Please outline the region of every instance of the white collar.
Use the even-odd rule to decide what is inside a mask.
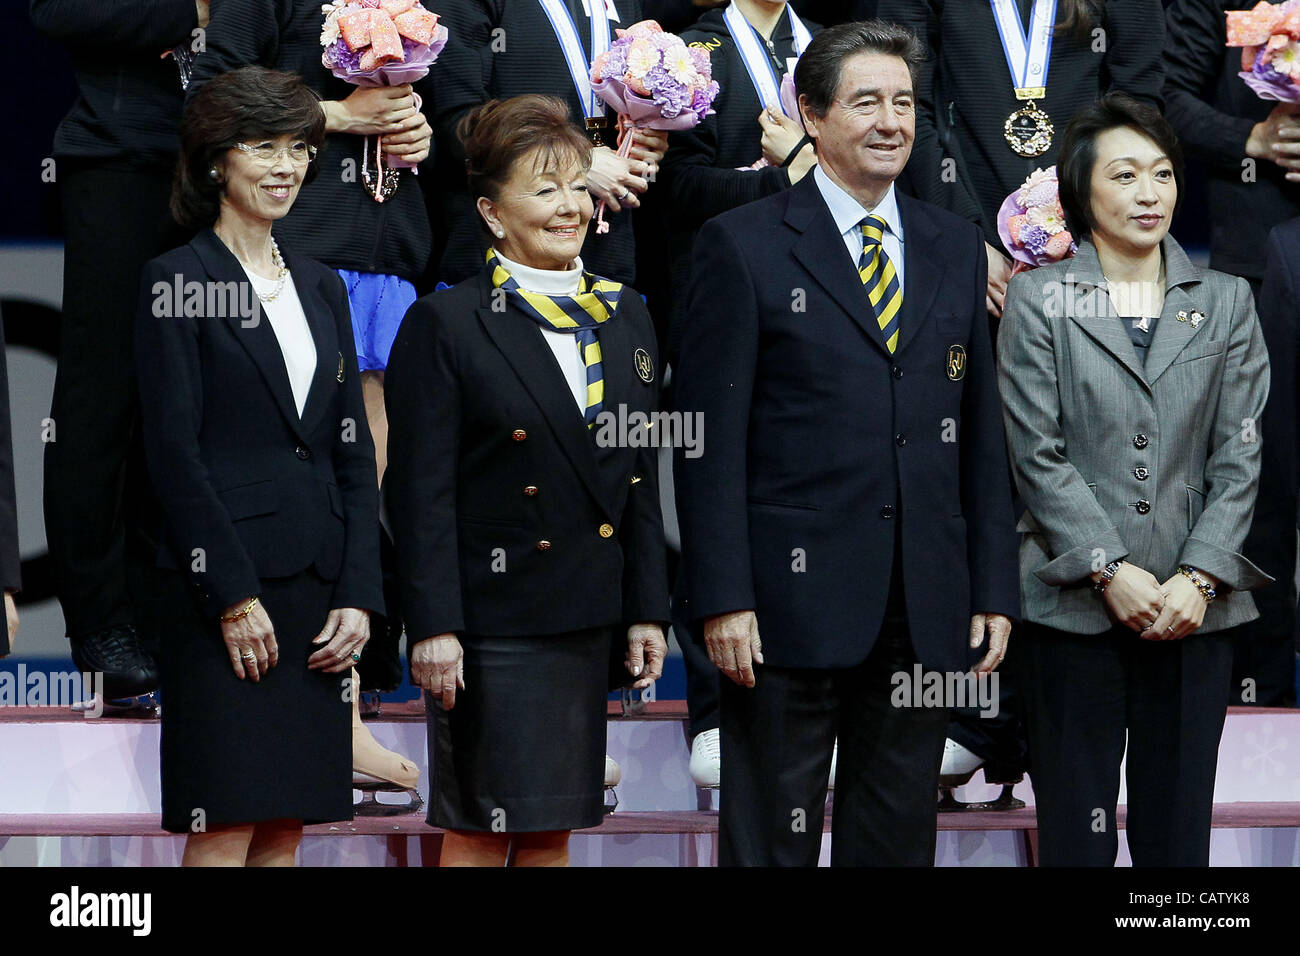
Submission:
[[[509,259],[498,250],[494,249],[495,255],[501,264],[522,289],[546,295],[572,295],[578,291],[583,271],[583,265],[580,257],[576,257],[574,268],[563,270],[544,270],[526,266]]]
[[[887,231],[893,234],[899,241],[903,242],[903,231],[894,184],[891,183],[886,193],[873,209],[869,210],[864,207],[851,195],[831,179],[818,163],[814,168],[814,180],[831,213],[837,229],[842,236],[856,229],[866,215],[877,215],[887,223]]]

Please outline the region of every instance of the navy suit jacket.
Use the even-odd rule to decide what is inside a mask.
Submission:
[[[472,278],[416,301],[409,309],[393,347],[384,382],[390,433],[384,495],[394,535],[408,645],[448,631],[505,637],[549,634],[607,626],[668,620],[666,556],[658,490],[656,449],[647,444],[603,447],[588,428],[538,324],[505,300],[496,298],[487,267]],[[624,286],[615,315],[600,327],[605,411],[650,414],[657,409],[659,371],[653,326],[640,294]],[[637,351],[644,351],[655,369],[648,382],[637,373]]]
[[[926,668],[959,671],[968,667],[969,617],[974,611],[1018,615],[1017,550],[1007,460],[985,303],[986,259],[978,228],[936,207],[898,195],[905,244],[904,297],[896,355],[888,353],[855,267],[812,175],[791,188],[708,221],[699,234],[675,384],[680,410],[703,415],[704,453],[695,459],[676,456],[677,504],[683,539],[685,613],[693,621],[728,611],[755,609],[766,663],[786,667],[849,667],[863,660],[875,643],[886,611],[897,534],[901,533],[902,571],[912,643]]]
[[[230,283],[243,288],[249,282],[237,259],[209,228],[189,243],[145,264],[135,350],[141,396],[143,439],[149,470],[163,510],[167,533],[158,563],[185,571],[207,615],[215,618],[234,603],[260,592],[260,578],[291,576],[313,565],[324,579],[335,582],[332,606],[384,611],[379,555],[378,494],[373,445],[363,404],[346,289],[337,273],[288,249],[283,251],[316,346],[317,366],[301,419],[298,414],[278,340],[265,314],[247,328],[239,315],[156,315],[154,284]]]

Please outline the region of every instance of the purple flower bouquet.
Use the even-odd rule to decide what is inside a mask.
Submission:
[[[1008,195],[1001,205],[997,220],[998,232],[1004,246],[1015,261],[1013,274],[1073,256],[1078,248],[1065,225],[1064,213],[1059,201],[1059,187],[1055,165],[1046,170],[1036,169],[1019,189]]]
[[[617,32],[617,40],[592,63],[591,78],[593,92],[619,114],[619,155],[626,157],[631,150],[632,138],[628,133],[633,128],[679,131],[693,128],[708,114],[720,88],[712,76],[708,50],[687,46],[678,36],[664,32],[656,21],[646,19]],[[597,212],[597,233],[608,232],[608,224],[603,221],[604,201]]]

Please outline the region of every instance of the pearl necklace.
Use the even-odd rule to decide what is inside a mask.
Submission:
[[[254,284],[254,290],[260,300],[265,303],[269,303],[275,300],[282,292],[289,272],[273,237],[271,243],[272,260],[278,271],[277,279],[275,287],[271,292],[264,294],[256,289]]]

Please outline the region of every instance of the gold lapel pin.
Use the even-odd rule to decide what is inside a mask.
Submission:
[[[1184,310],[1178,312],[1176,317],[1178,322],[1184,322],[1188,321],[1188,313]]]

